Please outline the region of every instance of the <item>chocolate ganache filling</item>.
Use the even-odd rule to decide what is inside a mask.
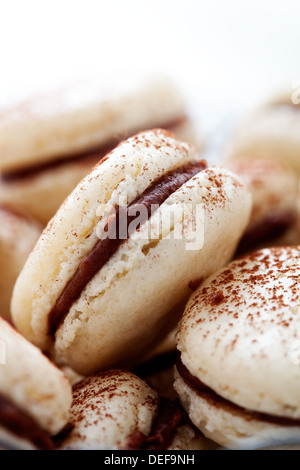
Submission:
[[[28,440],[41,450],[52,450],[55,446],[53,441],[48,433],[40,427],[38,423],[30,416],[26,412],[22,410],[10,400],[0,393],[0,425],[18,437]]]
[[[53,335],[60,326],[72,305],[78,298],[88,283],[108,261],[118,249],[130,236],[129,229],[132,222],[136,219],[137,215],[129,215],[139,213],[144,216],[144,220],[139,216],[139,224],[134,228],[138,230],[141,224],[147,221],[154,212],[153,208],[158,208],[166,199],[194,176],[206,168],[206,161],[193,161],[183,166],[172,171],[164,175],[153,183],[139,196],[128,206],[124,208],[117,206],[115,211],[113,220],[110,218],[104,230],[109,235],[105,238],[99,239],[96,244],[88,255],[82,259],[75,273],[66,285],[49,314],[48,319],[48,333]],[[127,233],[119,239],[120,226],[124,220],[127,225]],[[114,230],[114,236],[109,236],[110,230]],[[139,211],[139,207],[143,207],[143,210]]]
[[[149,436],[144,435],[141,431],[135,431],[129,436],[128,436],[126,448],[128,450],[166,450],[171,444],[174,438],[178,425],[186,423],[185,415],[178,402],[162,397],[160,399],[158,411],[157,415],[153,423]]]
[[[240,254],[244,252],[254,248],[260,243],[266,242],[270,242],[275,239],[283,235],[296,221],[296,215],[295,211],[287,210],[286,212],[280,211],[271,213],[260,223],[245,232],[239,243],[237,250],[237,254]]]
[[[65,165],[76,163],[90,165],[91,168],[99,161],[115,148],[120,142],[129,137],[123,133],[122,135],[117,135],[106,142],[81,151],[73,152],[69,154],[58,156],[53,160],[39,163],[15,170],[3,171],[0,177],[4,183],[11,183],[37,176],[45,171],[56,169]],[[156,127],[161,127],[164,129],[172,131],[172,129],[185,123],[187,120],[187,116],[183,116],[174,120]],[[133,135],[142,129],[138,129],[130,134],[131,137]]]
[[[179,355],[176,362],[176,367],[181,377],[197,394],[210,402],[215,407],[222,408],[230,413],[235,413],[242,414],[244,419],[248,421],[254,420],[264,421],[264,422],[282,426],[289,426],[300,427],[300,419],[287,417],[268,414],[247,409],[233,403],[219,395],[213,390],[202,382],[197,377],[193,376],[183,364]]]
[[[36,176],[46,171],[50,171],[54,169],[58,169],[62,166],[77,163],[90,165],[91,168],[116,146],[118,142],[114,140],[104,145],[80,152],[72,154],[72,156],[64,156],[51,161],[41,163],[17,170],[5,171],[1,174],[1,179],[4,183],[17,182]]]

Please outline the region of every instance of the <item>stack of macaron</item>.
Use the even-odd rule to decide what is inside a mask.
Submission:
[[[10,303],[14,283],[26,260],[42,231],[64,200],[93,166],[121,141],[139,131],[158,126],[175,131],[177,135],[195,143],[200,150],[202,140],[191,117],[182,94],[167,76],[146,76],[142,74],[134,79],[111,80],[106,82],[94,79],[75,82],[30,98],[0,111],[0,265],[2,269],[0,279],[0,299],[1,315],[11,321]]]
[[[230,171],[214,167],[206,167],[206,163],[198,158],[192,146],[175,138],[169,131],[157,129],[140,133],[124,141],[94,167],[68,197],[46,228],[31,253],[15,285],[12,301],[13,322],[24,336],[54,357],[56,362],[69,365],[82,374],[93,373],[101,369],[118,366],[132,366],[175,326],[190,292],[190,282],[207,277],[231,259],[249,218],[251,203],[250,195],[245,185]],[[196,228],[189,242],[184,228]]]
[[[298,178],[293,169],[278,160],[246,158],[216,166],[209,166],[192,140],[189,121],[180,94],[166,82],[156,81],[117,96],[89,87],[89,100],[69,90],[34,100],[7,113],[0,121],[1,176],[0,201],[3,218],[3,249],[8,276],[3,275],[3,310],[0,321],[0,447],[14,449],[199,450],[223,447],[236,448],[249,439],[271,434],[283,437],[300,429],[298,338],[298,270],[300,247],[276,247],[256,250],[270,241],[274,244],[297,227]]]
[[[156,349],[166,335],[174,329],[191,292],[191,286],[210,275],[231,259],[249,219],[251,208],[251,199],[248,189],[235,174],[228,170],[208,166],[194,146],[179,139],[169,130],[155,128],[135,135],[122,142],[97,163],[68,196],[42,233],[26,262],[15,284],[11,305],[12,322],[30,345],[34,345],[65,373],[68,368],[79,376],[74,381],[73,405],[69,409],[68,425],[51,437],[62,448],[156,448],[160,449],[203,448],[206,442],[202,434],[191,425],[178,401],[161,397],[141,378],[131,371]],[[91,402],[78,398],[77,393],[87,398],[96,396],[92,409],[99,407],[93,419],[89,417]],[[81,425],[76,416],[82,416],[82,407],[87,410]],[[82,436],[82,427],[88,431],[86,436]],[[110,389],[108,404],[105,392]],[[110,428],[108,435],[103,431]]]

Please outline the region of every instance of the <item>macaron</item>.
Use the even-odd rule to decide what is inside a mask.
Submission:
[[[299,274],[300,246],[294,247],[273,247],[257,251],[233,261],[205,281],[192,295],[184,312],[177,337],[177,345],[180,355],[177,364],[174,386],[186,411],[194,425],[208,437],[222,446],[234,448],[247,439],[275,433],[282,438],[294,431],[299,432],[300,422],[300,379],[299,356],[300,346]]]
[[[0,201],[16,207],[40,221],[45,225],[55,213],[62,202],[91,168],[123,139],[145,129],[153,127],[163,127],[174,130],[179,135],[189,138],[196,135],[192,121],[187,115],[187,107],[182,93],[173,82],[166,77],[137,77],[129,82],[122,76],[122,82],[113,80],[109,83],[92,80],[72,84],[29,98],[24,102],[15,104],[9,109],[2,110],[0,117]]]
[[[55,448],[53,437],[65,427],[69,418],[69,411],[72,401],[72,389],[64,374],[42,354],[40,350],[25,339],[6,321],[0,317],[0,348],[1,354],[0,359],[0,442],[2,447],[10,449],[40,449],[49,450]]]
[[[226,145],[224,151],[224,159],[230,161],[253,156],[260,158],[265,158],[278,159],[289,164],[299,175],[300,173],[300,161],[299,157],[300,141],[299,135],[300,121],[300,106],[293,96],[293,90],[287,90],[285,93],[277,94],[271,97],[241,118],[233,131],[231,136]]]
[[[27,259],[34,246],[42,232],[43,227],[37,222],[12,208],[8,206],[0,205],[0,265],[1,269],[0,274],[0,310],[2,317],[11,320],[10,309],[10,305],[12,293],[15,282]]]
[[[173,401],[159,398],[158,394],[141,379],[130,372],[116,369],[106,371],[86,378],[75,386],[73,392],[73,400],[70,412],[70,423],[72,430],[62,442],[59,448],[63,450],[87,450],[92,449],[103,450],[169,450],[194,448],[199,450],[207,447],[205,438],[188,423],[184,413],[179,404]]]
[[[239,244],[238,253],[270,246],[279,242],[285,234],[296,229],[298,218],[298,211],[296,202],[299,195],[299,189],[298,176],[295,171],[283,162],[275,159],[249,158],[245,158],[228,163],[227,167],[241,177],[251,193],[253,203],[250,221],[246,230]]]
[[[34,248],[15,285],[12,301],[13,322],[26,338],[50,353],[55,362],[69,366],[80,374],[86,375],[104,369],[116,367],[127,368],[136,363],[176,326],[184,304],[190,294],[190,282],[209,275],[230,260],[249,219],[251,208],[251,196],[245,185],[230,171],[219,168],[207,168],[204,161],[199,160],[193,146],[178,139],[170,132],[158,128],[140,133],[122,143],[102,160],[73,191],[47,226]]]

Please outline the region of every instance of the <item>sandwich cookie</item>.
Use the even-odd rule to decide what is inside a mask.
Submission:
[[[294,98],[292,92],[288,92],[279,96],[275,96],[251,112],[241,120],[232,135],[230,142],[228,142],[224,151],[224,158],[230,161],[253,156],[257,158],[265,158],[278,159],[288,164],[300,175],[300,160],[299,156],[300,144],[300,105]]]
[[[27,259],[42,231],[42,226],[36,222],[8,206],[0,206],[0,264],[1,268],[0,281],[0,309],[2,317],[11,320],[10,311],[10,305],[12,293],[15,282]]]
[[[128,84],[123,76],[122,82],[108,84],[92,82],[85,82],[68,86],[30,99],[9,109],[3,110],[0,116],[0,170],[1,174],[0,187],[0,202],[15,206],[45,224],[49,221],[63,201],[92,167],[123,139],[147,128],[160,127],[171,129],[182,137],[190,139],[195,134],[192,121],[188,118],[183,97],[175,85],[166,78],[156,77],[143,80],[139,77]]]
[[[72,392],[70,384],[61,371],[55,366],[33,345],[24,338],[0,316],[0,342],[1,358],[0,365],[0,440],[2,447],[13,449],[44,449],[49,450],[55,447],[52,437],[61,431],[68,422],[69,412],[72,400]]]
[[[72,404],[70,412],[70,423],[73,428],[68,436],[62,441],[60,449],[65,450],[91,449],[118,450],[145,450],[206,449],[206,439],[187,422],[185,414],[177,402],[166,400],[160,400],[156,392],[149,387],[144,381],[128,371],[116,370],[109,370],[87,378],[74,387]]]
[[[298,176],[289,166],[279,160],[250,158],[246,158],[229,163],[227,167],[240,176],[252,194],[252,199],[253,203],[251,216],[249,224],[239,244],[238,253],[244,252],[277,244],[282,237],[289,232],[296,230],[298,218],[298,213],[296,201],[299,196]]]
[[[300,343],[299,276],[300,247],[276,247],[260,250],[232,262],[205,281],[191,297],[182,318],[177,338],[177,345],[180,352],[174,386],[186,411],[196,427],[215,442],[227,447],[235,447],[245,439],[276,432],[283,438],[294,430],[299,433],[300,421],[300,386],[299,347]]]
[[[19,330],[28,338],[44,350],[49,351],[58,363],[68,365],[78,373],[85,375],[110,367],[130,367],[136,363],[174,328],[182,312],[183,304],[190,294],[189,281],[207,277],[230,259],[248,222],[251,208],[251,197],[245,185],[230,171],[218,168],[206,168],[205,162],[199,160],[192,146],[179,140],[170,132],[158,129],[138,134],[121,144],[96,166],[69,196],[42,234],[16,283],[12,301],[13,319]]]

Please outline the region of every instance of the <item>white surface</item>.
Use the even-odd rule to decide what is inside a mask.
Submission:
[[[121,77],[139,68],[167,72],[176,79],[189,98],[193,111],[204,120],[204,128],[209,131],[231,113],[246,105],[251,104],[283,82],[290,84],[300,78],[298,63],[298,46],[300,38],[298,23],[300,4],[297,0],[213,0],[209,2],[200,0],[46,0],[42,1],[34,0],[0,0],[0,106],[26,95],[82,76],[103,75],[117,70]]]

